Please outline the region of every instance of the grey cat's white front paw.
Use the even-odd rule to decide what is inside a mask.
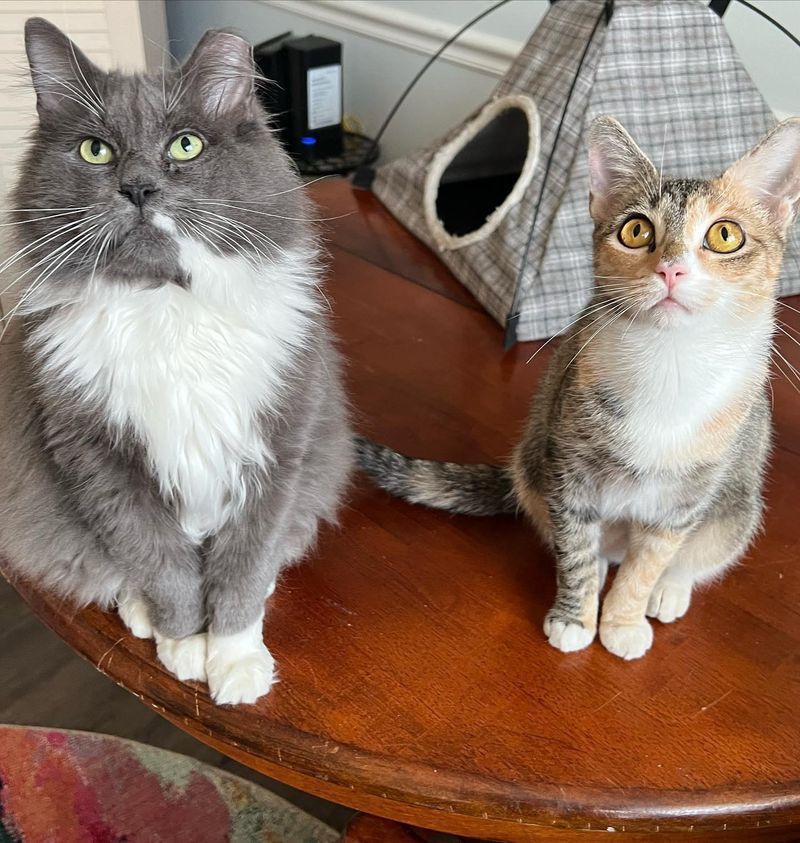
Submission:
[[[544,623],[544,631],[551,646],[563,652],[573,652],[586,648],[594,638],[594,630],[590,630],[578,623],[567,621],[548,615]]]
[[[264,643],[262,635],[263,613],[255,623],[238,633],[224,635],[209,633],[208,642],[207,675],[210,693],[216,704],[251,704],[268,693],[275,681],[275,666],[274,659]]]
[[[656,618],[663,623],[671,623],[684,615],[687,611],[691,602],[692,582],[689,578],[665,577],[656,584],[649,600],[647,611],[647,616]]]
[[[645,654],[651,647],[653,639],[653,631],[648,621],[644,620],[638,624],[621,624],[601,623],[599,634],[601,642],[608,651],[621,658],[628,660],[639,658]]]
[[[179,639],[164,638],[155,632],[156,645],[158,657],[166,669],[182,681],[206,681],[207,642],[207,636],[204,632]]]
[[[148,609],[144,600],[132,592],[125,591],[119,596],[117,602],[118,613],[122,621],[134,637],[145,639],[153,638],[154,632],[150,619]]]
[[[275,679],[275,665],[274,660],[268,649],[262,644],[260,649],[241,656],[233,660],[218,657],[207,661],[207,672],[210,694],[216,703],[222,705],[252,704],[269,692]]]

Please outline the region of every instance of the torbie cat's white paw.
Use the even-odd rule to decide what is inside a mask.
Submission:
[[[117,604],[118,613],[123,623],[135,637],[143,639],[153,638],[154,633],[145,601],[140,597],[131,592],[124,592],[119,596]]]
[[[175,639],[165,638],[155,633],[157,652],[159,659],[166,668],[181,681],[206,681],[207,634],[203,633],[192,635],[182,639]]]
[[[549,617],[545,618],[544,631],[551,645],[562,652],[573,652],[586,648],[594,638],[594,631],[587,629],[579,623],[569,622]]]
[[[648,621],[644,620],[641,624],[600,624],[600,640],[607,650],[618,657],[628,660],[639,658],[645,654],[651,647],[653,639],[653,631]]]
[[[666,577],[657,583],[649,600],[647,611],[648,617],[654,617],[664,623],[670,623],[685,615],[690,605],[692,590],[692,581],[688,578]]]
[[[241,632],[228,635],[209,634],[208,646],[207,673],[210,694],[217,704],[251,704],[269,692],[275,680],[275,662],[263,641],[262,633],[263,613],[255,623]]]

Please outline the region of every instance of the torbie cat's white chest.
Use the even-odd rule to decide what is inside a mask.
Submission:
[[[741,331],[735,336],[723,324],[715,331],[708,329],[686,335],[672,334],[665,337],[642,331],[639,337],[632,330],[630,343],[610,355],[606,371],[607,381],[616,395],[622,398],[625,412],[617,443],[621,457],[633,467],[643,470],[685,470],[693,453],[701,457],[702,449],[696,448],[702,432],[716,416],[737,401],[756,394],[763,382],[770,348],[771,322],[766,318],[762,324],[754,324],[750,333]]]
[[[304,338],[313,306],[300,258],[265,272],[238,258],[217,256],[195,243],[184,243],[180,255],[192,279],[189,291],[170,283],[154,289],[134,289],[99,279],[79,302],[56,312],[39,331],[39,339],[50,354],[47,366],[81,388],[87,398],[101,401],[111,426],[119,431],[130,424],[143,441],[164,497],[178,502],[182,526],[195,542],[220,528],[244,499],[243,466],[266,464],[272,456],[261,434],[258,416],[274,400],[290,365],[293,351]]]

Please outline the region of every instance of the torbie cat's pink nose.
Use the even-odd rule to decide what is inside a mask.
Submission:
[[[688,274],[688,267],[684,264],[676,262],[672,263],[667,263],[663,261],[656,266],[656,271],[663,279],[669,291],[677,284],[680,279]]]

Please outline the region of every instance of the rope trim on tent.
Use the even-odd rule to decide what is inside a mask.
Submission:
[[[540,149],[540,122],[537,108],[532,98],[525,95],[509,95],[489,102],[473,120],[468,123],[456,137],[442,147],[431,160],[425,182],[423,196],[424,217],[438,250],[455,250],[483,240],[498,227],[510,209],[521,201],[534,173]],[[524,164],[513,188],[502,203],[490,214],[479,228],[460,236],[450,234],[444,227],[438,215],[436,204],[442,176],[455,158],[477,135],[502,113],[511,110],[523,111],[528,125],[528,145]]]

